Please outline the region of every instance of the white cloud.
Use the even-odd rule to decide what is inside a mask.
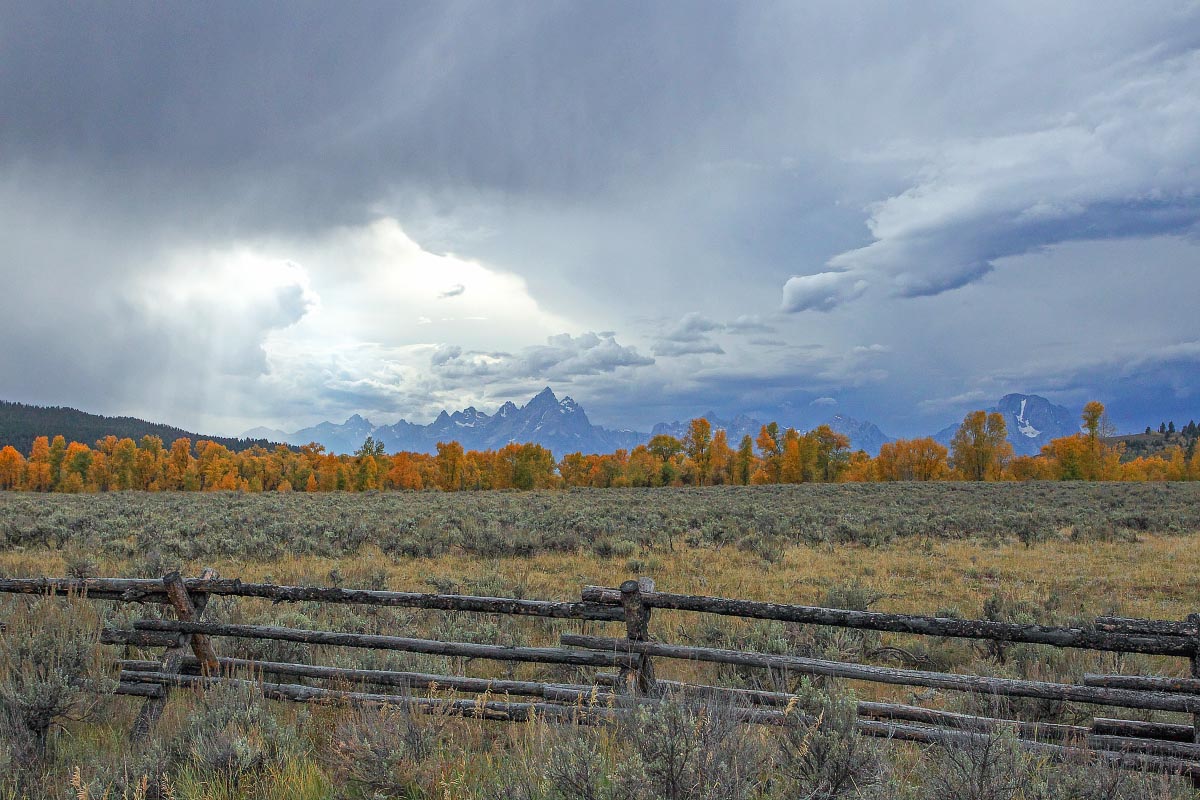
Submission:
[[[548,337],[546,344],[525,347],[514,354],[499,352],[463,352],[461,348],[442,346],[435,349],[431,362],[437,375],[444,378],[467,382],[490,378],[514,379],[561,380],[613,372],[622,367],[644,367],[654,364],[654,359],[640,354],[637,349],[619,344],[614,336],[589,332],[576,336],[565,333]]]
[[[143,306],[142,312],[149,323],[176,340],[172,345],[189,354],[189,359],[202,366],[214,366],[218,371],[252,374],[266,370],[265,342],[268,335],[294,326],[310,313],[320,308],[320,298],[312,287],[307,271],[292,261],[270,257],[240,246],[224,250],[184,251],[171,254],[161,268],[142,277],[141,285],[130,292]]]
[[[683,342],[693,342],[703,340],[706,334],[716,331],[724,330],[726,326],[699,313],[694,311],[686,314],[675,324],[664,333],[663,338],[670,341]]]
[[[698,312],[693,311],[686,314],[664,331],[652,347],[652,351],[655,355],[667,357],[700,354],[724,354],[724,350],[709,334],[724,331],[729,327]]]
[[[725,329],[732,333],[744,334],[765,333],[773,333],[777,330],[774,326],[764,322],[760,315],[744,315],[738,316],[733,322],[726,324]]]
[[[869,286],[867,282],[851,272],[823,272],[812,275],[796,276],[789,279],[783,287],[782,309],[787,312],[798,312],[810,310],[829,311],[841,304],[861,296]]]

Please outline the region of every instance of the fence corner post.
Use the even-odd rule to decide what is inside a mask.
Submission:
[[[175,611],[177,619],[184,622],[199,622],[202,613],[207,601],[207,594],[202,605],[199,599],[193,601],[179,572],[175,571],[163,577],[163,581],[169,601]],[[216,674],[219,669],[219,662],[211,641],[207,635],[193,632],[188,638],[191,649],[199,663],[202,675]],[[210,578],[209,573],[201,576],[206,579]]]
[[[181,634],[176,643],[163,652],[161,672],[172,674],[181,673],[184,658],[190,649],[199,660],[202,673],[215,672],[218,666],[216,654],[208,637],[200,634]],[[178,619],[182,621],[199,622],[208,603],[208,594],[197,592],[194,598],[190,595],[179,572],[174,570],[161,578],[167,597],[167,604],[173,608]],[[146,741],[154,724],[162,714],[165,707],[169,686],[163,685],[157,695],[146,699],[132,728],[130,738],[133,743],[140,743]],[[217,571],[205,567],[200,576],[202,580],[213,580],[217,578]]]
[[[621,602],[626,622],[626,638],[630,641],[648,641],[651,607],[643,603],[643,595],[653,593],[655,589],[654,580],[648,577],[641,577],[636,580],[630,580],[623,582],[620,588],[621,594]],[[621,676],[624,684],[632,694],[647,694],[655,688],[655,681],[653,664],[649,655],[641,654],[638,659],[636,668],[622,667]]]

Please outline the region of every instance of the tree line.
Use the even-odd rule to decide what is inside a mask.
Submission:
[[[1050,441],[1038,456],[1014,456],[1003,415],[978,410],[967,415],[948,448],[929,437],[885,443],[877,456],[851,450],[848,438],[824,425],[805,433],[771,423],[732,446],[723,429],[714,430],[706,418],[692,419],[683,438],[659,434],[644,445],[607,454],[572,453],[557,461],[549,450],[535,443],[510,444],[496,450],[467,451],[457,442],[438,443],[436,454],[406,452],[387,454],[383,445],[369,437],[354,455],[331,454],[316,442],[297,448],[256,446],[236,453],[217,441],[177,438],[168,448],[158,436],[145,435],[138,441],[109,435],[90,446],[61,437],[36,436],[27,457],[11,445],[0,449],[0,490],[76,493],[118,491],[274,491],[473,490],[791,484],[803,482],[1097,480],[1200,480],[1200,455],[1178,446],[1158,455],[1123,461],[1124,444],[1108,439],[1103,405],[1093,401],[1084,408],[1080,433]]]

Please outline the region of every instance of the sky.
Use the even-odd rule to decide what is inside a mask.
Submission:
[[[435,2],[0,3],[0,398],[148,418],[211,434],[236,434],[257,424],[292,429],[361,412],[378,424],[430,421],[440,410],[524,401],[546,385],[579,401],[597,424],[646,430],[657,421],[742,413],[804,427],[838,413],[875,422],[891,436],[927,435],[1010,392],[1036,393],[1073,408],[1099,398],[1122,430],[1200,416],[1200,3],[1045,3]]]

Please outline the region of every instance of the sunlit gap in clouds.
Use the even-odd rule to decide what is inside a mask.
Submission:
[[[607,358],[617,364],[653,363],[617,345],[612,335],[598,336],[538,304],[522,278],[452,254],[434,254],[423,249],[390,217],[361,226],[337,228],[311,238],[259,240],[183,250],[164,257],[162,268],[142,280],[138,300],[173,353],[186,354],[187,368],[171,370],[154,390],[163,399],[182,401],[204,415],[204,424],[237,427],[255,420],[255,414],[307,423],[324,414],[356,412],[429,415],[463,398],[485,400],[492,385],[526,388],[540,381],[531,368],[571,363],[596,372]]]

